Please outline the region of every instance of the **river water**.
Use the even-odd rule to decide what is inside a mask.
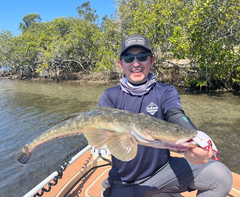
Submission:
[[[90,84],[60,83],[37,81],[31,81],[9,80],[5,79],[0,81],[0,148],[1,152],[0,163],[0,196],[15,197],[22,196],[55,170],[62,164],[65,157],[80,146],[88,143],[83,136],[67,137],[43,144],[34,150],[31,158],[27,166],[23,166],[16,162],[15,159],[22,146],[31,141],[45,130],[57,122],[72,114],[87,111],[96,106],[101,95],[104,90],[112,86],[105,84]],[[231,93],[197,94],[183,93],[179,91],[184,111],[198,129],[207,133],[214,141],[218,147],[220,160],[233,171],[240,174],[240,95],[235,95]]]

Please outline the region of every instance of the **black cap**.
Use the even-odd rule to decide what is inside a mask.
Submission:
[[[152,51],[152,50],[149,40],[147,38],[140,35],[132,35],[130,36],[129,36],[125,39],[123,41],[121,45],[119,57],[121,57],[121,56],[123,53],[124,52],[131,47],[135,46],[139,46],[144,48],[150,51],[151,53]]]

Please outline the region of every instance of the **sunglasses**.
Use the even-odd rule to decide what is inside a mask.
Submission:
[[[141,52],[137,54],[128,54],[123,56],[122,55],[120,59],[122,60],[123,58],[126,63],[130,63],[134,61],[136,55],[137,60],[141,62],[146,61],[149,55],[152,55],[152,53],[146,52]]]

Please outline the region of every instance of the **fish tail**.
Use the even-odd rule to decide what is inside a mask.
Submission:
[[[16,161],[17,161],[25,166],[25,164],[26,166],[31,156],[31,151],[29,150],[29,146],[27,145],[25,145],[21,150],[18,155],[17,154]]]

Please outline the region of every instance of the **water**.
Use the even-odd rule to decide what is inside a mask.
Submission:
[[[16,162],[15,159],[22,146],[31,141],[45,130],[57,122],[65,118],[71,114],[87,111],[96,106],[103,91],[110,86],[102,85],[81,85],[65,83],[55,83],[20,81],[0,80],[0,148],[1,152],[0,163],[0,196],[21,196],[28,192],[31,188],[57,169],[61,164],[67,155],[78,148],[79,146],[87,143],[85,138],[81,136],[64,138],[57,140],[53,143],[49,142],[35,149],[29,164],[25,167]]]
[[[0,163],[0,196],[4,196],[13,197],[22,196],[59,167],[67,155],[78,148],[81,145],[87,144],[86,140],[83,136],[71,137],[67,137],[43,144],[35,149],[28,165],[25,167],[14,161],[22,146],[28,143],[50,126],[71,114],[86,111],[97,106],[98,101],[102,93],[110,85],[85,84],[79,85],[71,83],[54,83],[35,81],[24,81],[0,80],[0,148],[1,152]],[[197,128],[209,134],[214,140],[219,150],[219,156],[222,162],[228,166],[234,172],[240,173],[240,146],[239,142],[240,136],[240,96],[229,93],[225,94],[192,94],[180,93],[182,103],[185,111]]]

